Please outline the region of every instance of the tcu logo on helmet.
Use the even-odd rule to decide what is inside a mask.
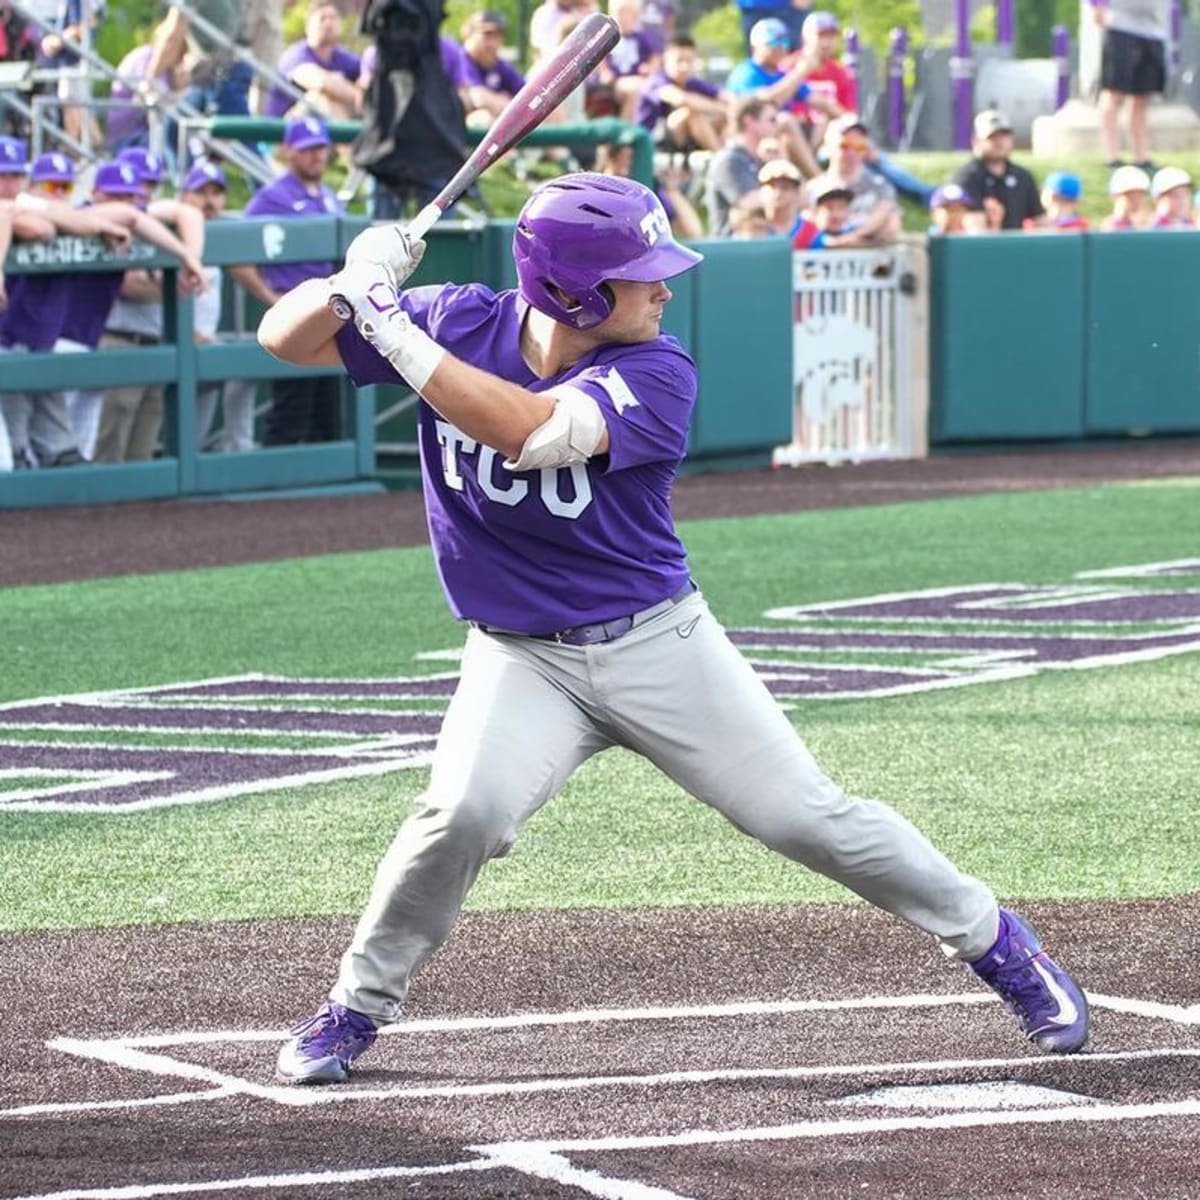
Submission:
[[[661,236],[670,236],[670,226],[664,210],[658,204],[640,220],[640,228],[649,246],[654,246]]]

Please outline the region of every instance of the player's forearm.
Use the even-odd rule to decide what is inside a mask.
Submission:
[[[440,361],[421,391],[422,397],[461,433],[502,453],[509,459],[516,459],[530,434],[549,418],[554,409],[554,397],[532,392],[476,368],[447,353]]]
[[[157,220],[173,226],[182,245],[197,258],[202,257],[204,249],[206,228],[203,214],[199,209],[175,199],[168,199],[155,200],[148,208],[149,214]]]
[[[258,330],[258,340],[267,351],[280,360],[300,366],[340,365],[341,359],[336,343],[336,337],[344,323],[328,308],[329,285],[326,279],[312,279],[304,282],[281,297],[272,294],[271,307],[263,317]],[[252,275],[262,289],[269,291],[254,267],[237,266],[230,269],[235,280],[253,294],[258,294],[248,281]]]

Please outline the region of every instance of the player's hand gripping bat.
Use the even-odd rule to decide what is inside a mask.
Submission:
[[[433,224],[476,180],[494,162],[539,124],[588,76],[621,39],[617,23],[609,16],[594,12],[586,16],[552,56],[537,69],[504,108],[465,163],[431,203],[425,206],[406,226],[379,227],[366,231],[373,243],[363,256],[379,262],[393,256],[405,260],[410,274],[420,260],[423,249],[414,249]],[[330,296],[329,305],[340,319],[349,320],[353,315],[353,304],[336,290]],[[398,239],[403,243],[400,254],[386,252],[385,245]],[[346,257],[348,267],[354,255],[354,242]]]

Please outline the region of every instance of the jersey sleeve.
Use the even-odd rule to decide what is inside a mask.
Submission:
[[[685,453],[689,427],[697,391],[697,375],[694,363],[682,350],[660,340],[634,349],[624,348],[609,359],[589,367],[562,386],[578,388],[598,403],[609,434],[608,471],[616,471],[655,462],[678,462]]]

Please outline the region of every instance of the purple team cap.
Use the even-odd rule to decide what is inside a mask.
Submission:
[[[752,48],[765,47],[777,47],[790,48],[790,34],[788,28],[783,21],[777,18],[763,18],[756,22],[751,28],[749,36],[749,43]]]
[[[142,186],[137,170],[130,162],[112,161],[99,164],[93,182],[93,190],[112,195],[137,196],[141,194]]]
[[[127,147],[118,154],[117,161],[130,163],[137,172],[140,183],[156,185],[162,182],[164,175],[164,165],[162,157],[143,147]]]
[[[223,189],[227,189],[227,179],[222,169],[214,163],[203,160],[194,164],[187,173],[183,183],[182,190],[186,192],[196,192],[209,185],[215,184]]]
[[[935,189],[930,199],[929,206],[930,210],[952,205],[958,205],[970,208],[972,205],[969,195],[962,186],[954,183],[948,183]]]
[[[11,137],[0,137],[0,174],[24,174],[27,169],[27,152],[25,144],[22,140]]]
[[[302,119],[291,121],[286,125],[284,141],[287,146],[294,149],[301,150],[330,145],[331,141],[327,126],[317,117],[309,116]]]
[[[67,155],[58,152],[50,152],[39,155],[32,165],[30,172],[31,183],[41,183],[54,182],[66,184],[74,183],[75,177],[75,164]]]
[[[704,256],[675,242],[663,206],[653,191],[632,179],[577,172],[548,181],[534,191],[518,216],[513,245],[521,296],[537,310],[566,325],[580,329],[595,327],[609,316],[612,306],[611,292],[603,286],[609,280],[652,282],[669,279],[697,265]]]

